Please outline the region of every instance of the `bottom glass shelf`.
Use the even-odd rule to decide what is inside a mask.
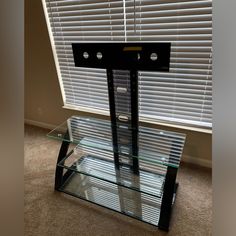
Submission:
[[[124,214],[153,225],[158,226],[160,212],[161,200],[160,198],[156,197],[140,192],[108,182],[86,175],[74,171],[64,184],[59,190],[66,193],[74,196],[88,201]]]
[[[96,149],[80,148],[77,146],[74,150],[69,153],[58,165],[59,166],[83,174],[90,176],[128,188],[151,195],[155,197],[162,197],[165,175],[166,167],[161,166],[157,165],[152,165],[153,171],[148,170],[146,165],[145,167],[141,160],[139,163],[139,175],[135,174],[132,170],[129,165],[125,164],[120,166],[119,171],[115,166],[113,159],[113,153],[106,151],[101,151]]]

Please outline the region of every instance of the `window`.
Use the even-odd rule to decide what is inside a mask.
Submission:
[[[139,72],[139,98],[140,120],[151,121],[160,121],[168,123],[181,124],[187,126],[193,126],[211,128],[212,106],[212,0],[160,0],[156,1],[150,0],[43,0],[43,3],[47,21],[59,79],[65,107],[105,114],[109,114],[109,110],[106,71],[102,69],[80,68],[74,66],[71,42],[78,42],[138,42],[171,42],[171,51],[170,72]]]

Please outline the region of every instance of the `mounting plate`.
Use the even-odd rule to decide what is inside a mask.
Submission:
[[[170,53],[170,43],[72,43],[72,47],[73,51],[75,66],[79,67],[83,67],[102,68],[106,69],[110,68],[115,69],[141,70],[156,71],[169,71]]]

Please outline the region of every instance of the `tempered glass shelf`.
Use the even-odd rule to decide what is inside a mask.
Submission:
[[[128,188],[151,195],[157,197],[161,198],[162,194],[166,171],[166,167],[161,165],[154,165],[150,166],[146,165],[141,161],[139,164],[139,175],[135,174],[129,164],[124,164],[119,167],[119,169],[116,168],[113,159],[113,153],[109,151],[102,151],[98,149],[85,147],[78,145],[75,149],[70,152],[58,165],[67,169],[90,176]]]
[[[71,195],[88,201],[96,204],[113,210],[137,219],[157,226],[159,220],[161,201],[161,199],[123,187],[118,185],[95,178],[90,176],[84,175],[80,173],[74,172],[69,179],[59,190],[66,193]]]
[[[112,126],[110,121],[96,118],[78,116],[74,116],[47,134],[48,137],[81,145],[95,148],[107,151],[114,151],[112,140]],[[141,126],[139,126],[138,137],[139,154],[135,157],[151,163],[157,163],[178,168],[185,140],[185,134],[183,134]],[[129,140],[132,130],[129,125],[123,124],[118,124],[122,139],[123,140],[118,140],[118,143],[125,143],[125,137]],[[127,144],[118,144],[118,153],[125,156],[132,156],[131,149],[132,151],[131,144],[127,143]]]

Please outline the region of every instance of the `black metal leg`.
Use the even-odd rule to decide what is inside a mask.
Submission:
[[[60,188],[64,181],[63,178],[63,167],[61,167],[57,165],[56,168],[55,177],[55,187],[54,185],[55,190],[58,190]],[[67,155],[68,150],[70,143],[71,142],[63,141],[61,145],[57,161],[57,164]],[[68,133],[65,134],[68,135]]]
[[[177,169],[169,166],[167,169],[167,172],[164,187],[163,192],[163,196],[162,200],[160,216],[159,220],[158,227],[163,230],[168,231],[169,227],[170,220],[172,207],[173,200],[174,194],[175,193],[177,189],[176,182]]]
[[[177,190],[178,186],[178,183],[176,183],[176,178],[178,169],[174,167],[168,166],[167,168],[167,172],[164,186],[163,193],[161,209],[158,227],[163,230],[168,231],[171,215],[172,206],[175,200]],[[169,138],[171,143],[171,148],[170,152],[169,161],[170,162],[175,160],[175,153],[177,149],[178,151],[178,140],[175,138],[173,141],[173,137],[166,135],[166,138]]]
[[[174,194],[173,198],[172,205],[175,203],[175,199],[176,197],[179,184],[180,183],[175,183]]]
[[[177,190],[178,190],[179,183],[178,182],[176,183],[175,184],[174,194],[177,194]]]

